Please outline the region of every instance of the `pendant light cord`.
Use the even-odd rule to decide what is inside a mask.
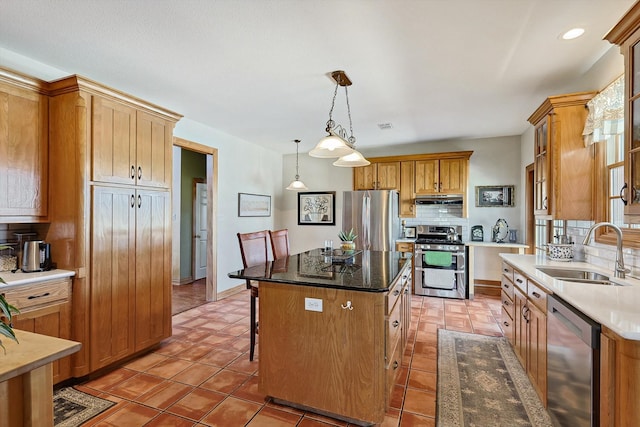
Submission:
[[[297,139],[293,141],[296,143],[296,171],[295,180],[298,181],[299,179],[299,163],[298,165],[299,157],[299,153],[298,149],[300,141],[300,140]]]

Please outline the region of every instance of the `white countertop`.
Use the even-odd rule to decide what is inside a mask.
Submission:
[[[546,256],[536,255],[500,254],[503,259],[525,274],[533,278],[551,292],[557,295],[595,321],[607,327],[622,337],[631,340],[640,341],[640,280],[632,278],[624,279],[614,278],[612,271],[583,262],[569,262],[551,261]],[[608,275],[612,281],[626,286],[613,286],[562,281],[551,277],[537,270],[536,266],[551,266],[559,268],[576,269],[583,269]]]
[[[463,243],[467,246],[490,247],[495,247],[518,248],[522,248],[526,249],[530,246],[523,244],[505,242],[503,243],[494,242],[476,241],[467,241]]]
[[[41,282],[61,278],[74,276],[76,272],[72,271],[59,269],[55,269],[49,271],[25,273],[20,271],[14,273],[10,272],[0,272],[0,276],[7,284],[0,283],[0,291],[17,286],[29,284],[35,282]]]

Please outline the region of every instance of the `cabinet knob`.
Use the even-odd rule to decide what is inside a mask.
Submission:
[[[351,301],[347,301],[346,304],[347,305],[341,305],[341,308],[344,309],[353,310],[353,307]]]
[[[138,168],[138,179],[139,181],[142,177],[142,170],[140,166]]]
[[[623,197],[623,194],[624,190],[628,188],[628,184],[626,183],[625,182],[621,189],[619,193],[620,198],[625,206],[627,205],[628,201],[628,200]]]
[[[393,327],[398,327],[400,324],[401,323],[397,320],[395,320],[392,324]]]
[[[130,176],[132,180],[135,179],[135,166],[133,165],[131,165],[131,172]]]
[[[541,298],[541,294],[538,294],[540,293],[534,291],[533,293],[532,291],[532,295],[536,298]]]

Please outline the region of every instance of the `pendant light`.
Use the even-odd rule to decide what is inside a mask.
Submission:
[[[299,180],[299,154],[298,149],[300,141],[297,139],[293,141],[296,143],[296,173],[295,178],[287,188],[286,186],[286,190],[298,191],[302,190],[306,190],[308,189],[303,182]]]
[[[340,158],[332,165],[343,167],[365,166],[371,164],[354,148],[356,139],[353,135],[353,131],[348,94],[348,88],[352,83],[346,75],[344,71],[339,70],[331,73],[332,78],[336,81],[336,84],[328,119],[325,130],[328,135],[321,139],[313,150],[309,152],[309,156],[321,158]],[[347,131],[340,125],[334,122],[332,115],[339,85],[345,87],[345,95],[351,135],[347,136]]]

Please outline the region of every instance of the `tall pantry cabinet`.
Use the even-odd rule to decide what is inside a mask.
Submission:
[[[171,161],[173,128],[180,115],[79,76],[72,76],[51,83],[50,114],[50,217],[51,223],[47,237],[57,258],[59,267],[76,271],[73,290],[72,339],[82,342],[84,346],[74,359],[74,376],[85,375],[157,343],[171,334]]]

